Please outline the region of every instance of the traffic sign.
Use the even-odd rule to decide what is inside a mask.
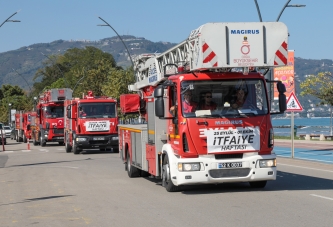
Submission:
[[[285,111],[303,111],[303,109],[300,103],[294,93],[292,92],[287,101],[287,110]]]

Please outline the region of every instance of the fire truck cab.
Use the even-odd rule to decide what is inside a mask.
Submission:
[[[84,149],[89,149],[98,148],[102,151],[113,149],[113,152],[118,152],[118,131],[117,127],[118,123],[117,110],[117,100],[110,97],[102,96],[96,98],[90,90],[87,95],[82,98],[75,98],[65,101],[65,136],[64,141],[67,153],[73,151],[74,154],[79,154]]]
[[[67,88],[58,88],[56,89],[51,89],[44,92],[39,98],[39,100],[36,106],[37,111],[35,123],[33,126],[32,133],[32,138],[34,146],[41,145],[42,147],[46,146],[46,142],[58,142],[60,146],[64,144],[64,100],[72,98],[72,90]]]

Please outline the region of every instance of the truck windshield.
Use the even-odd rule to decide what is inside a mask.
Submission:
[[[112,118],[116,117],[116,103],[104,102],[100,103],[81,103],[79,107],[79,117],[82,118]]]
[[[181,85],[181,98],[182,102],[181,109],[184,117],[237,117],[259,115],[264,115],[268,113],[268,106],[265,87],[263,80],[257,79],[244,79],[240,80],[209,81],[184,81]]]
[[[59,118],[64,117],[64,107],[62,106],[47,106],[43,108],[44,116],[46,116],[46,118]]]

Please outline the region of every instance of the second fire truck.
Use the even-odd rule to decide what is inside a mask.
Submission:
[[[90,149],[97,148],[103,151],[109,149],[114,151],[112,152],[118,152],[118,131],[117,127],[118,123],[117,110],[117,100],[110,97],[102,96],[96,98],[90,90],[83,98],[75,98],[65,101],[65,136],[64,140],[67,154],[72,151],[75,154],[79,154],[84,149]]]

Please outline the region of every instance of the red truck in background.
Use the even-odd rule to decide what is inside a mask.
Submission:
[[[33,111],[18,111],[15,115],[15,138],[17,142],[22,142],[27,143],[27,141],[31,139],[32,130],[35,120],[37,113]]]
[[[36,106],[36,117],[35,122],[32,128],[32,138],[34,146],[38,145],[45,146],[47,142],[58,142],[60,146],[64,144],[64,101],[72,98],[72,90],[67,88],[58,88],[56,89],[51,89],[44,92],[39,98],[38,102]]]
[[[84,149],[98,148],[103,151],[112,148],[114,152],[118,152],[118,131],[117,124],[118,126],[117,109],[117,100],[110,97],[103,96],[99,97],[94,97],[92,92],[90,90],[87,95],[82,98],[76,98],[65,100],[65,134],[64,141],[67,153],[73,151],[74,154],[79,154]]]

